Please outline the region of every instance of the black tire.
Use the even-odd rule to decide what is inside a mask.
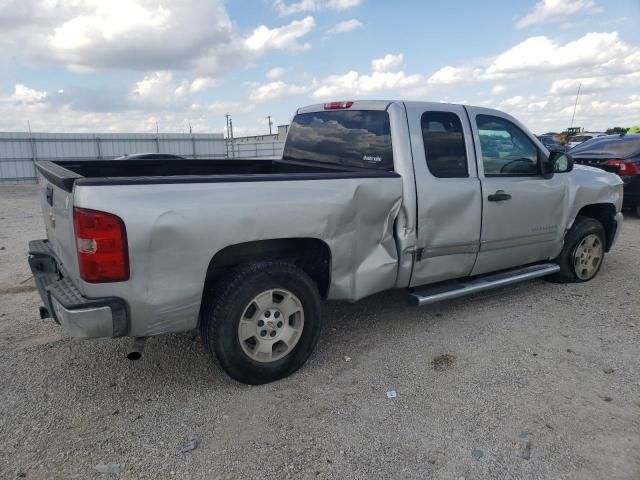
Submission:
[[[560,266],[560,271],[549,279],[561,283],[585,282],[594,278],[598,274],[603,262],[603,257],[593,275],[585,279],[579,277],[576,273],[573,260],[576,250],[582,241],[588,236],[594,234],[598,236],[602,245],[602,255],[604,258],[604,246],[606,243],[606,236],[604,228],[600,222],[590,217],[578,216],[565,238],[564,247],[555,262]]]
[[[204,346],[211,359],[218,362],[229,375],[240,382],[255,385],[268,383],[289,376],[301,367],[307,360],[318,342],[321,330],[321,299],[317,287],[313,281],[305,272],[288,262],[276,261],[265,261],[237,266],[220,280],[208,294],[209,302],[202,319],[200,328]],[[292,350],[284,357],[272,362],[258,362],[245,353],[238,337],[238,326],[247,306],[255,296],[267,290],[280,288],[288,290],[300,300],[304,314],[304,324],[300,336]]]

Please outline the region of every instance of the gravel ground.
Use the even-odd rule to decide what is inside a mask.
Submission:
[[[628,214],[620,242],[607,257],[599,277],[585,285],[556,285],[540,280],[422,309],[406,306],[403,291],[383,293],[354,305],[330,304],[324,309],[325,327],[318,350],[302,370],[288,379],[254,388],[231,381],[218,366],[209,364],[199,340],[186,333],[149,339],[143,359],[132,364],[124,357],[130,342],[125,339],[88,341],[65,339],[54,322],[38,318],[39,298],[29,278],[26,256],[27,240],[44,236],[35,186],[0,187],[0,478],[190,478],[409,478],[640,479],[640,299],[638,288],[640,265],[640,220]],[[397,391],[397,398],[386,398],[389,390]]]

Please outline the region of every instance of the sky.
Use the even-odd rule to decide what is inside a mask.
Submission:
[[[640,0],[459,0],[453,1],[414,0],[0,0],[0,131],[27,131],[28,121],[34,132],[156,132],[224,132],[226,112],[232,114],[235,136],[268,134],[267,114],[275,125],[288,123],[297,107],[334,100],[369,99],[400,99],[460,103],[498,108],[515,116],[535,132],[560,131],[569,127],[579,84],[582,88],[573,124],[592,131],[640,123]]]

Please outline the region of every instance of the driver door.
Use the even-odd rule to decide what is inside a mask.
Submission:
[[[565,187],[562,176],[556,175],[550,179],[545,179],[541,174],[541,159],[547,154],[526,130],[513,117],[491,110],[468,107],[478,159],[478,172],[482,187],[482,224],[480,248],[472,276],[549,259],[555,254],[562,239],[562,217],[565,193]]]

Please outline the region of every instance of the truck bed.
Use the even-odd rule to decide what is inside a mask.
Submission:
[[[349,167],[326,166],[318,163],[307,163],[278,160],[232,159],[227,160],[211,159],[188,160],[184,159],[120,159],[116,160],[70,160],[37,162],[37,169],[47,180],[70,193],[74,184],[87,185],[123,185],[132,184],[220,182],[294,180],[333,178],[388,177],[397,177],[398,173],[369,169],[360,169]]]

